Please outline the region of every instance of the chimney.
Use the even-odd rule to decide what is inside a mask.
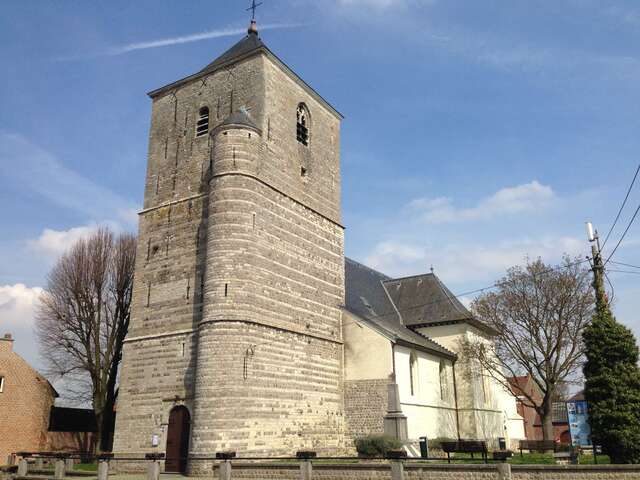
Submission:
[[[14,341],[11,334],[6,332],[2,338],[0,338],[0,354],[11,353],[12,351],[13,341]]]

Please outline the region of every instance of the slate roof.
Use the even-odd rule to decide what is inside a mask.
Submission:
[[[397,342],[412,345],[449,358],[455,358],[455,354],[431,339],[408,328],[402,324],[399,316],[384,287],[384,282],[392,280],[385,275],[348,258],[345,258],[346,309],[384,332]]]
[[[245,37],[200,71],[204,73],[212,72],[223,66],[236,60],[242,57],[248,56],[253,53],[261,49],[266,49],[266,45],[262,41],[258,35],[253,33],[248,33]]]
[[[247,126],[256,130],[260,130],[251,118],[247,111],[243,108],[242,108],[228,116],[219,126],[234,125],[242,125]]]
[[[389,279],[383,283],[394,304],[401,314],[403,323],[408,327],[424,327],[433,326],[445,323],[457,323],[463,321],[491,334],[495,332],[487,325],[475,319],[471,313],[446,286],[440,280],[434,273],[420,275],[396,279]]]

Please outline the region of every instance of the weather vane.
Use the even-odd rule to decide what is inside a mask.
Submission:
[[[254,21],[255,19],[255,12],[257,8],[263,4],[263,2],[256,3],[256,0],[252,0],[252,3],[250,7],[245,10],[248,11],[252,10],[252,16],[251,20]]]

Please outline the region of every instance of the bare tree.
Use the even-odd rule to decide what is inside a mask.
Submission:
[[[524,404],[535,409],[542,421],[544,440],[553,440],[552,406],[562,389],[581,371],[583,353],[582,330],[590,320],[593,310],[593,297],[591,292],[588,271],[581,267],[582,262],[565,257],[563,264],[557,267],[548,266],[539,259],[523,267],[517,266],[508,270],[506,277],[496,284],[497,291],[483,294],[472,303],[472,310],[475,317],[492,327],[496,332],[493,343],[480,340],[467,340],[462,347],[468,358],[476,360],[485,371],[509,391],[524,399]],[[523,391],[513,392],[506,377],[529,375],[538,387],[540,396]]]
[[[79,240],[57,262],[48,275],[47,287],[41,298],[37,313],[36,328],[43,358],[47,364],[49,374],[69,380],[65,385],[75,385],[76,390],[72,392],[77,397],[91,400],[97,421],[100,450],[109,450],[111,441],[110,434],[113,422],[116,384],[123,343],[129,325],[136,243],[135,237],[129,233],[116,236],[106,228],[100,228],[88,238]]]

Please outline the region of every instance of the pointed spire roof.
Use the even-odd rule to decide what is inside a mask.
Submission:
[[[259,37],[257,27],[255,20],[252,20],[246,36],[200,71],[200,73],[205,73],[212,72],[223,66],[234,62],[241,58],[246,57],[263,49],[266,49],[266,46]]]
[[[253,19],[247,31],[247,35],[225,52],[198,72],[154,90],[147,94],[152,98],[168,92],[196,79],[200,78],[252,56],[261,53],[271,59],[286,74],[295,82],[303,88],[319,102],[331,111],[340,119],[344,118],[336,109],[303,80],[269,49],[261,39],[259,35],[256,22]]]

